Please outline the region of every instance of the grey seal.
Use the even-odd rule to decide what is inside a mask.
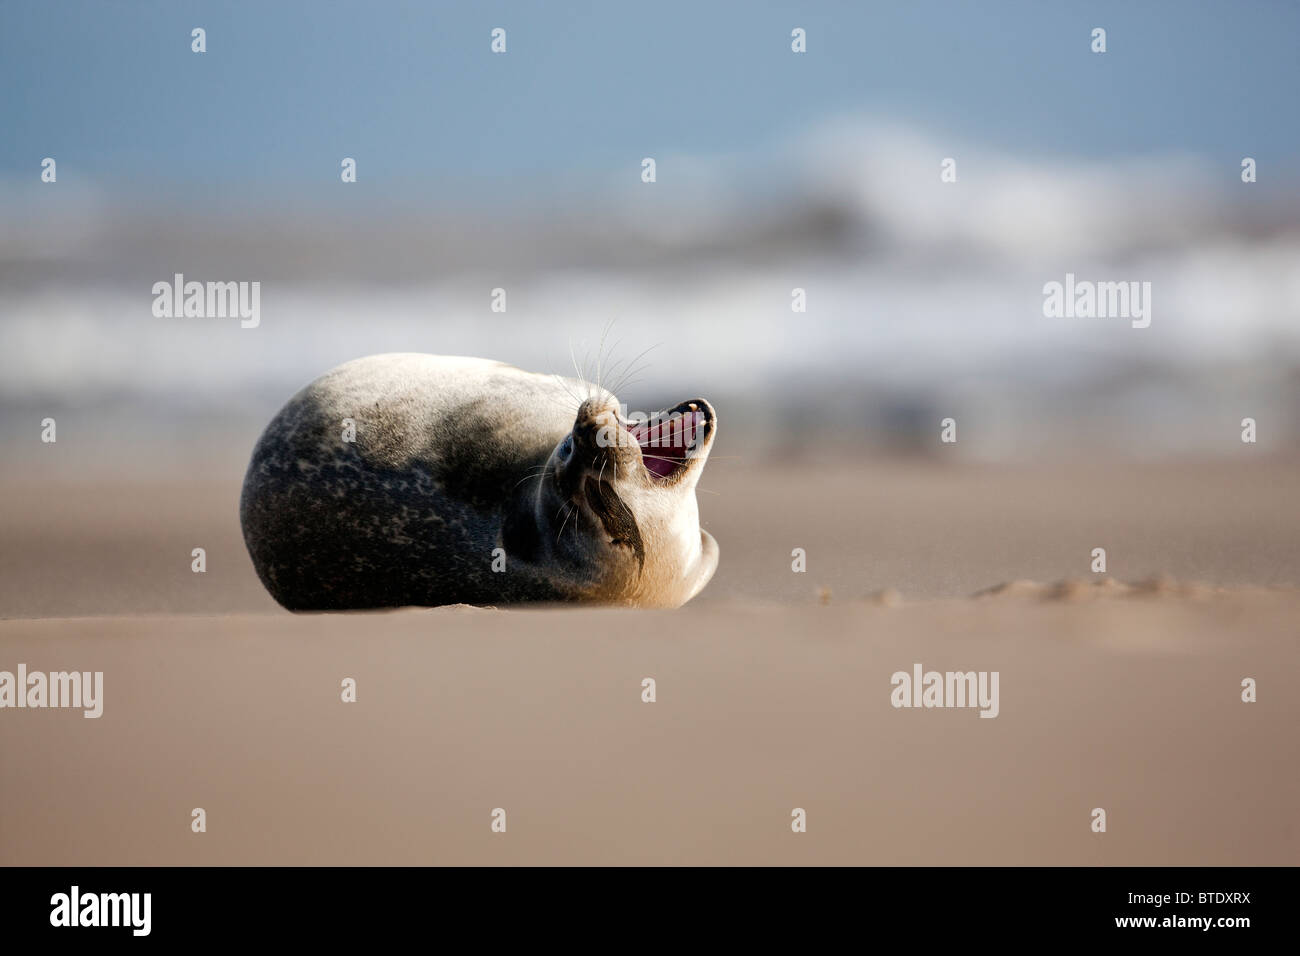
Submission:
[[[416,605],[587,602],[650,607],[679,607],[703,589],[718,565],[718,543],[700,527],[695,488],[716,435],[716,413],[707,400],[693,399],[656,416],[628,418],[613,393],[584,381],[528,372],[497,361],[397,352],[358,359],[336,367],[297,393],[271,421],[255,446],[243,485],[239,512],[244,539],[260,580],[282,606],[297,611],[374,608]]]

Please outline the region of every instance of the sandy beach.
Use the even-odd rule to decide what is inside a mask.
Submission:
[[[1300,462],[1285,457],[1143,462],[1128,461],[982,464],[904,457],[786,461],[758,467],[724,431],[698,489],[702,525],[718,539],[723,554],[716,576],[691,607],[750,601],[806,604],[829,588],[833,600],[860,598],[890,587],[912,602],[966,596],[1007,581],[1101,577],[1090,571],[1094,547],[1107,549],[1107,576],[1130,582],[1160,575],[1222,587],[1293,587],[1300,583]],[[145,449],[136,470],[96,470],[94,454],[82,452],[66,463],[50,456],[37,467],[13,470],[0,495],[0,617],[62,617],[115,614],[272,612],[278,609],[253,572],[240,535],[237,510],[246,452],[216,462]],[[807,573],[791,573],[791,551],[798,546],[807,552]],[[190,554],[198,546],[207,552],[207,572],[192,574]],[[252,447],[256,431],[231,442],[239,450]]]
[[[38,472],[8,479],[0,502],[0,669],[103,671],[103,717],[86,720],[77,710],[9,710],[0,723],[0,860],[7,864],[1294,864],[1300,859],[1297,695],[1300,541],[1294,461],[990,466],[907,458],[751,469],[722,449],[702,484],[701,513],[724,555],[716,579],[695,602],[676,612],[569,609],[409,609],[385,613],[294,616],[277,608],[259,585],[238,535],[238,469],[174,467],[153,483],[131,475],[62,483]],[[890,675],[920,665],[927,670],[999,672],[1000,704],[995,720],[968,708],[894,708]],[[1089,573],[1090,550],[1107,547],[1108,575]],[[208,572],[190,571],[190,548],[207,548]],[[808,573],[790,572],[793,547],[808,550]],[[1244,677],[1258,680],[1258,702],[1241,702]],[[1039,581],[978,598],[976,592],[1026,578]],[[206,810],[207,833],[191,832],[191,810]],[[791,832],[793,809],[807,811],[807,833]],[[358,682],[355,704],[339,699],[346,677]],[[1096,807],[1109,815],[1105,834],[1090,830]],[[507,832],[491,832],[494,809],[506,810]],[[656,681],[656,701],[642,702],[643,679]]]
[[[36,668],[104,671],[104,716],[93,721],[71,711],[14,711],[0,727],[5,760],[0,855],[9,864],[965,864],[1294,865],[1300,843],[1293,815],[1300,796],[1294,731],[1300,712],[1287,675],[1295,675],[1295,595],[1236,593],[1199,602],[1169,597],[1120,599],[1079,605],[1020,601],[940,602],[898,610],[867,606],[698,608],[669,612],[411,610],[379,615],[295,618],[285,615],[163,616],[3,622],[0,635],[7,656]],[[890,703],[890,674],[915,662],[939,669],[993,668],[1000,672],[1000,714],[987,721],[971,709],[897,710]],[[1239,680],[1258,675],[1260,702],[1241,703]],[[357,680],[357,703],[339,701],[343,677]],[[1095,806],[1109,814],[1106,834],[1089,830]],[[792,809],[807,811],[807,833],[790,832]],[[207,833],[189,830],[194,807],[207,811]],[[489,829],[496,807],[508,814],[505,834]],[[657,701],[640,700],[645,677],[656,680]]]

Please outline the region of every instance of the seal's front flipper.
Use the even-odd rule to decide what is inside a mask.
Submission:
[[[691,599],[700,592],[711,579],[717,568],[719,557],[719,547],[713,536],[701,528],[701,553],[695,569],[695,577],[687,601]]]

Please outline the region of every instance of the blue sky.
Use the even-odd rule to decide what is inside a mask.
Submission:
[[[0,3],[0,176],[35,176],[42,156],[58,158],[61,179],[147,190],[161,185],[290,193],[336,182],[340,157],[353,155],[370,185],[426,183],[429,190],[512,190],[534,177],[583,177],[658,153],[759,154],[827,118],[847,114],[882,114],[1000,148],[1096,157],[1183,151],[1234,164],[1244,155],[1291,167],[1300,153],[1298,113],[1300,4],[1280,2],[1007,3],[941,2],[558,2],[160,2],[6,2]],[[508,30],[509,53],[489,53],[489,31],[498,25]],[[789,31],[796,25],[808,30],[808,54],[789,53]],[[1107,28],[1109,52],[1099,57],[1088,50],[1093,26]],[[208,53],[190,53],[190,28],[207,29]]]

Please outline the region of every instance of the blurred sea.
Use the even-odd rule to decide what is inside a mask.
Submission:
[[[613,383],[632,366],[643,366],[619,392],[632,409],[653,410],[699,394],[714,400],[725,428],[755,451],[934,450],[942,417],[957,418],[960,455],[992,459],[1107,452],[1132,455],[1240,453],[1240,419],[1258,419],[1260,449],[1292,448],[1300,438],[1300,198],[1240,182],[1238,156],[1216,163],[1175,155],[1106,163],[996,154],[895,123],[858,118],[839,121],[758,156],[658,156],[658,183],[642,184],[638,157],[602,181],[513,182],[487,200],[440,182],[375,193],[362,182],[287,201],[269,195],[218,206],[163,188],[148,197],[61,183],[0,182],[0,439],[36,434],[45,414],[104,440],[106,454],[127,454],[135,443],[258,427],[296,390],[337,363],[374,352],[419,351],[490,356],[536,371],[574,374],[574,362]],[[238,319],[153,317],[151,286],[180,272],[190,281],[261,281],[261,325],[241,330]],[[1084,280],[1151,282],[1151,326],[1135,330],[1125,318],[1045,318],[1043,286],[1069,272]],[[940,183],[940,159],[957,158],[957,183]],[[794,288],[806,289],[807,313],[791,312]],[[506,289],[507,312],[490,310],[494,288]]]

